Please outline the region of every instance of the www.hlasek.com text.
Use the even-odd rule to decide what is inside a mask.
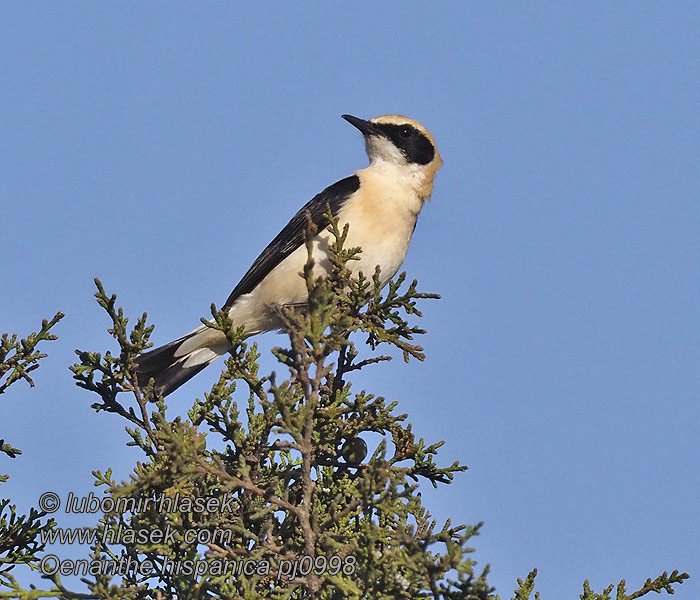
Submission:
[[[143,528],[135,529],[119,525],[101,528],[88,527],[76,528],[62,528],[58,527],[48,530],[42,530],[40,536],[43,544],[70,544],[93,545],[97,540],[103,544],[135,544],[146,545],[163,544],[170,545],[182,542],[189,544],[215,544],[226,547],[232,544],[233,538],[233,530],[226,528],[192,528],[182,531],[178,528],[174,528],[169,524],[162,528]]]

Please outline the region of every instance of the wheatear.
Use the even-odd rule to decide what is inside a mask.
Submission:
[[[303,206],[253,263],[224,304],[235,327],[243,326],[247,335],[281,328],[282,324],[270,307],[276,305],[303,305],[307,299],[307,287],[301,274],[308,258],[304,237],[307,210],[317,228],[313,242],[314,274],[321,275],[328,270],[329,223],[325,216],[328,204],[341,229],[349,223],[349,233],[344,247],[361,247],[360,261],[349,261],[348,266],[354,274],[361,270],[370,276],[379,265],[382,285],[386,284],[397,272],[404,260],[421,209],[432,193],[434,177],[442,162],[432,135],[417,121],[398,115],[386,115],[367,120],[348,115],[342,117],[363,133],[370,164],[366,167],[328,187]],[[137,377],[142,386],[154,377],[156,393],[166,396],[229,350],[224,333],[203,325],[179,339],[143,354],[138,359]]]

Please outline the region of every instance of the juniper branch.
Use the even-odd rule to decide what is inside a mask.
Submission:
[[[0,339],[0,394],[4,393],[6,389],[16,381],[23,379],[32,387],[36,384],[28,374],[40,366],[38,361],[48,356],[35,349],[41,341],[50,341],[58,339],[50,330],[66,315],[58,311],[51,320],[43,319],[40,331],[29,334],[26,338],[18,339],[17,334],[3,333]],[[5,381],[1,381],[3,377],[6,377]]]

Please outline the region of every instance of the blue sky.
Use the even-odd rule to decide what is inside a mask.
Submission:
[[[475,557],[493,567],[490,579],[503,597],[535,566],[543,599],[576,598],[585,577],[598,589],[625,576],[632,590],[663,570],[686,569],[693,578],[676,590],[678,600],[696,598],[700,590],[700,352],[700,203],[700,10],[695,3],[355,3],[345,8],[323,4],[37,3],[0,6],[0,210],[2,216],[0,330],[27,333],[58,310],[65,312],[33,390],[17,384],[0,400],[1,435],[25,454],[0,466],[13,477],[1,490],[27,511],[45,490],[86,495],[92,490],[90,470],[111,466],[124,478],[137,458],[117,417],[92,412],[90,395],[74,386],[68,371],[75,348],[101,350],[109,346],[106,319],[93,300],[92,277],[99,276],[132,317],[146,311],[157,326],[153,339],[160,344],[195,327],[212,302],[221,303],[258,253],[304,202],[324,187],[366,164],[361,138],[339,115],[407,114],[432,130],[445,162],[417,228],[404,269],[443,300],[424,302],[426,363],[377,366],[354,384],[398,401],[418,433],[431,441],[444,438],[443,462],[459,458],[471,469],[437,493],[424,489],[424,501],[437,517],[470,523],[485,521]],[[205,371],[170,399],[171,410],[180,411],[212,384],[217,369]],[[264,349],[282,341],[275,334],[260,337]],[[61,524],[90,525],[82,516]]]

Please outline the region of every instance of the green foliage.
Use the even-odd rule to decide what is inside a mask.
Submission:
[[[583,585],[583,592],[580,596],[580,600],[613,600],[612,594],[615,589],[614,600],[634,600],[652,592],[660,593],[664,591],[670,594],[674,594],[673,584],[680,584],[689,577],[688,573],[680,573],[675,569],[669,576],[667,571],[653,580],[647,579],[643,586],[627,595],[625,580],[621,580],[617,585],[611,584],[600,593],[593,592],[587,579]],[[513,600],[529,600],[534,589],[537,572],[536,569],[529,573],[525,580],[518,579],[518,587],[514,592]],[[540,593],[535,593],[534,600],[540,600]],[[500,600],[500,596],[495,596],[493,600]]]
[[[39,342],[58,339],[50,331],[65,315],[59,312],[50,320],[43,319],[40,332],[34,332],[25,338],[19,339],[16,334],[3,333],[0,339],[0,394],[2,394],[14,383],[24,379],[32,388],[35,384],[29,374],[39,366],[39,360],[48,356],[36,349]],[[14,459],[22,451],[0,439],[0,451]]]
[[[420,317],[416,302],[437,296],[419,292],[415,281],[407,285],[403,274],[381,291],[379,274],[352,276],[348,267],[361,250],[343,248],[348,230],[340,231],[331,218],[331,272],[325,279],[314,279],[311,252],[303,274],[310,299],[307,307],[273,307],[288,333],[288,342],[272,351],[287,376],[260,373],[258,345],[245,342],[243,331],[235,329],[227,313],[212,306],[210,326],[225,334],[231,347],[218,381],[182,415],[172,417],[163,398],[154,395],[152,382],[138,382],[134,375],[137,356],[149,347],[150,327],[144,314],[130,331],[125,314],[97,279],[97,300],[112,322],[108,330],[118,345],[118,353],[77,351],[79,362],[71,367],[76,384],[93,394],[95,411],[115,414],[126,420],[129,443],[143,454],[127,481],[117,481],[110,470],[93,472],[102,510],[89,558],[102,572],[81,577],[89,592],[68,591],[57,574],[45,576],[52,584],[49,590],[25,589],[0,567],[0,598],[193,599],[354,600],[366,599],[498,600],[486,580],[488,568],[477,572],[470,545],[481,525],[438,524],[422,504],[419,484],[446,485],[466,466],[438,464],[437,451],[443,442],[429,443],[415,436],[405,414],[396,414],[397,403],[365,390],[354,391],[348,375],[391,358],[367,352],[383,346],[397,349],[406,361],[425,358],[413,339],[425,331],[408,323],[408,317]],[[39,537],[43,513],[33,512],[19,519],[4,503],[0,548],[1,564],[38,564]],[[626,596],[624,580],[618,585],[616,600],[631,600],[652,591],[668,591],[688,577],[675,571],[648,582],[635,593]],[[4,370],[24,380],[38,358],[32,345],[26,359],[19,359]],[[536,570],[515,591],[513,600],[527,600],[534,591]],[[597,596],[585,582],[583,600],[610,600],[613,586]],[[369,433],[383,440],[375,447],[368,447]]]
[[[19,515],[16,508],[9,499],[0,499],[0,589],[7,588],[22,591],[10,572],[16,565],[36,563],[38,554],[44,551],[45,545],[41,541],[42,532],[48,532],[56,525],[52,519],[42,522],[47,513],[31,508],[29,515]],[[3,333],[0,340],[0,394],[4,393],[14,382],[24,380],[33,388],[34,383],[29,373],[39,367],[39,361],[47,356],[36,349],[39,342],[58,339],[50,331],[64,315],[59,312],[50,320],[43,319],[41,329],[20,340],[16,334]],[[11,458],[17,457],[22,451],[0,439],[0,451]],[[8,477],[1,474],[0,483],[5,482]],[[4,594],[0,591],[0,598]]]
[[[670,594],[674,594],[673,584],[679,584],[690,577],[687,573],[679,573],[676,569],[669,575],[665,572],[654,580],[648,579],[641,588],[630,594],[626,594],[626,584],[625,580],[620,581],[617,586],[610,585],[600,594],[593,592],[590,588],[589,582],[585,581],[583,587],[584,591],[581,596],[581,600],[611,600],[614,587],[616,589],[615,600],[632,600],[645,595],[650,592],[660,593],[661,591],[665,591]]]
[[[41,331],[31,333],[28,337],[18,340],[17,334],[3,333],[0,340],[0,394],[4,393],[9,386],[16,381],[23,379],[33,388],[35,383],[28,374],[39,366],[39,360],[48,356],[36,350],[37,343],[47,340],[56,340],[56,336],[50,333],[51,328],[65,316],[59,312],[50,320],[43,319]]]
[[[42,524],[41,519],[47,514],[32,508],[29,515],[17,515],[16,506],[10,504],[10,499],[0,499],[0,589],[12,581],[9,573],[16,565],[37,563],[37,555],[44,551],[45,545],[41,541],[41,532],[48,532],[56,525],[52,518]]]
[[[218,498],[227,503],[226,510],[202,513],[163,509],[105,513],[100,532],[117,528],[174,532],[175,543],[94,544],[93,555],[119,560],[129,555],[154,565],[149,575],[127,574],[112,597],[122,597],[127,589],[142,597],[239,598],[486,598],[490,591],[483,573],[476,575],[468,542],[479,527],[436,525],[416,494],[417,482],[449,483],[461,465],[439,466],[434,459],[439,446],[414,437],[405,415],[395,414],[396,403],[363,391],[353,393],[346,374],[390,358],[382,355],[362,359],[353,337],[364,335],[372,349],[384,344],[398,348],[406,361],[424,356],[412,338],[424,331],[408,324],[403,315],[420,315],[415,301],[437,296],[418,292],[415,282],[405,288],[403,274],[382,293],[378,275],[351,277],[347,264],[358,257],[359,249],[343,249],[347,232],[333,226],[332,271],[326,279],[314,279],[311,260],[303,272],[309,294],[309,307],[275,307],[289,335],[289,346],[274,349],[274,355],[290,373],[285,381],[259,372],[257,345],[243,342],[243,331],[235,330],[226,312],[212,308],[211,326],[225,333],[232,347],[223,371],[209,393],[195,401],[186,419],[168,417],[164,400],[154,397],[151,385],[141,389],[133,376],[134,360],[146,346],[150,331],[144,315],[128,335],[124,315],[98,282],[97,298],[112,320],[110,331],[120,344],[119,355],[78,352],[80,363],[72,367],[78,385],[99,395],[95,408],[120,415],[129,421],[130,444],[141,448],[145,456],[128,482],[114,482],[109,474],[96,473],[97,482],[116,503],[133,498]],[[224,563],[258,565],[256,572],[232,577],[217,566]],[[186,564],[205,564],[207,574],[174,573],[173,565]],[[371,431],[385,436],[369,457],[362,435]],[[184,542],[188,529],[212,538],[199,546]],[[91,581],[90,590],[109,589],[109,577]],[[121,401],[121,391],[132,395],[132,407]],[[301,575],[284,569],[315,567]]]

